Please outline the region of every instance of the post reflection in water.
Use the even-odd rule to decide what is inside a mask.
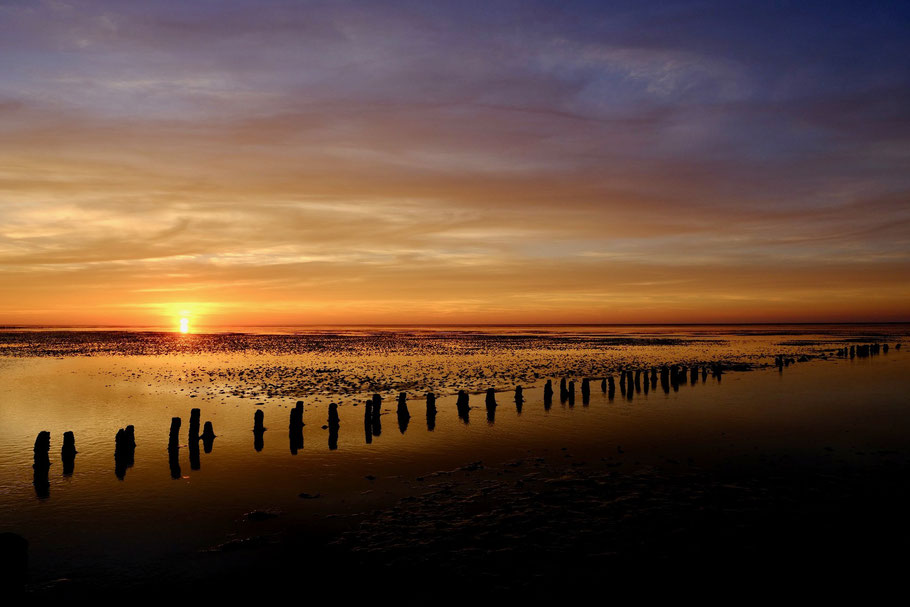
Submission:
[[[168,450],[168,459],[171,478],[175,480],[181,478],[182,474],[179,459],[179,448],[177,448]]]
[[[189,457],[191,470],[200,470],[201,468],[200,451],[199,440],[197,436],[196,440],[192,440],[188,443]]]

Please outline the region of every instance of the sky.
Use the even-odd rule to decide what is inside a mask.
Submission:
[[[345,323],[614,323],[910,321],[910,4],[903,2],[633,2],[439,1],[390,2],[222,1],[0,1],[0,325],[170,325],[187,316],[194,326]]]

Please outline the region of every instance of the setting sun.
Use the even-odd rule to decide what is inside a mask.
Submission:
[[[184,317],[180,319],[179,324],[179,331],[185,334],[189,332],[189,319]]]

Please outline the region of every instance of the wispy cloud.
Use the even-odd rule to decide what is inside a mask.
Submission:
[[[661,3],[646,10],[633,3],[490,3],[481,7],[442,2],[348,3],[295,2],[119,3],[99,2],[6,3],[0,6],[0,314],[2,322],[151,322],[194,299],[212,322],[565,321],[641,321],[907,318],[910,295],[910,77],[905,69],[907,16],[888,7],[730,8],[729,3]]]

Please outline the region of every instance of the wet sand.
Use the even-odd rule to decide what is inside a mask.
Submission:
[[[442,350],[435,339],[414,351],[396,344],[407,364],[392,355],[337,357],[329,368],[346,370],[326,380],[297,364],[311,353],[294,351],[282,363],[321,395],[306,398],[305,446],[297,456],[288,452],[287,415],[296,394],[284,394],[285,381],[273,379],[263,394],[259,372],[234,395],[227,389],[246,368],[273,369],[273,353],[117,354],[91,352],[110,337],[79,341],[77,350],[50,356],[19,335],[15,354],[0,361],[0,371],[23,385],[6,385],[3,403],[5,448],[1,454],[6,522],[1,529],[31,536],[33,564],[28,593],[34,597],[139,595],[200,598],[265,597],[289,589],[313,600],[373,600],[386,595],[406,604],[494,599],[530,601],[656,593],[668,596],[682,588],[730,592],[738,583],[768,590],[795,581],[806,592],[826,576],[843,584],[886,584],[905,561],[890,550],[907,541],[909,417],[906,405],[910,356],[892,347],[889,354],[853,359],[835,354],[839,348],[874,338],[867,327],[849,334],[749,334],[750,347],[726,335],[674,336],[656,346],[653,336],[600,336],[626,340],[624,345],[579,347],[577,334],[546,349],[535,341],[528,356],[515,356],[512,336],[500,344],[488,337],[466,339],[471,355]],[[720,377],[698,377],[668,391],[638,389],[611,399],[595,384],[591,401],[543,405],[542,378],[585,377],[575,371],[548,374],[567,361],[586,360],[586,371],[642,367],[680,360],[722,362],[726,370]],[[387,376],[424,374],[435,365],[443,365],[436,429],[426,428],[419,391],[390,383],[384,399],[383,434],[364,442],[361,368]],[[96,423],[77,429],[75,474],[51,479],[49,497],[36,499],[18,442],[30,449],[36,429],[52,423],[54,440],[80,418]],[[215,419],[215,448],[194,467],[181,438],[179,478],[167,475],[166,421],[202,403],[203,419]],[[137,422],[137,458],[122,480],[114,478],[110,430],[130,420]],[[500,385],[494,421],[475,392],[469,425],[457,418],[453,390],[460,385],[490,385]],[[395,393],[408,389],[411,426],[401,430],[395,419]],[[523,409],[512,402],[510,368],[528,374]],[[341,428],[334,449],[325,418],[329,401],[340,402]],[[252,412],[266,410],[265,449],[253,449]],[[774,357],[781,351],[794,361],[777,370]]]

